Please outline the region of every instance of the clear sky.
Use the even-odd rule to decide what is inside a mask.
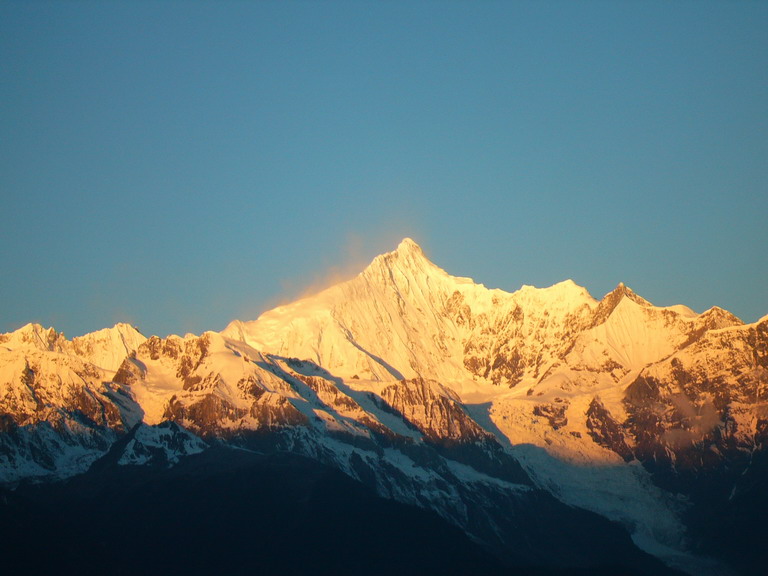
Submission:
[[[511,292],[526,284],[544,287],[570,277],[599,298],[622,281],[656,305],[686,304],[700,312],[716,304],[751,322],[768,313],[768,2],[545,2],[171,2],[2,1],[0,9],[0,332],[34,321],[75,336],[127,320],[147,335],[221,330],[233,318],[248,320],[333,278],[358,271],[378,253],[394,249],[402,236],[412,236],[434,262],[451,273]]]

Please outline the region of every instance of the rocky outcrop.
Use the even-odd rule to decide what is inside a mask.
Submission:
[[[481,428],[465,411],[458,397],[440,384],[419,379],[401,381],[387,386],[380,392],[381,398],[408,423],[421,432],[425,439],[433,443],[439,443],[448,445],[479,442],[493,439],[493,436]]]
[[[631,461],[634,457],[632,450],[627,443],[626,434],[621,424],[615,420],[598,398],[593,398],[589,405],[586,415],[586,425],[589,430],[590,435],[594,442],[618,454],[626,462]]]

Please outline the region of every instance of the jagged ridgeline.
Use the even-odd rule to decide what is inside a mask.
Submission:
[[[427,510],[463,532],[502,565],[540,570],[632,570],[641,575],[677,569],[693,574],[717,574],[729,569],[754,575],[768,558],[759,543],[767,535],[759,511],[766,510],[768,408],[768,317],[749,325],[719,307],[697,314],[684,306],[656,307],[622,284],[599,301],[570,280],[542,289],[526,286],[513,293],[489,289],[466,278],[453,277],[429,261],[417,244],[407,238],[392,252],[377,257],[357,277],[248,321],[234,321],[220,333],[146,338],[124,323],[74,340],[34,324],[0,337],[0,480],[20,499],[28,483],[71,479],[61,487],[139,474],[160,475],[183,469],[196,476],[197,462],[231,462],[239,456],[290,454],[339,473],[379,497]]]

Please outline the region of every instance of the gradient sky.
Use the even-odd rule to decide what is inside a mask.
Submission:
[[[75,336],[127,320],[147,335],[222,330],[231,319],[254,320],[260,312],[360,269],[378,253],[394,249],[402,236],[413,236],[432,260],[452,274],[513,292],[524,283],[544,287],[570,277],[599,298],[622,281],[656,305],[686,304],[700,312],[716,304],[751,322],[768,313],[768,2],[170,2],[33,2],[4,0],[0,8],[0,332],[34,321]]]

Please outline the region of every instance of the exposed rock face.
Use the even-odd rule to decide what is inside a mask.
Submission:
[[[420,431],[425,438],[434,443],[458,444],[478,442],[493,439],[493,436],[481,428],[465,411],[459,398],[449,390],[435,382],[428,382],[422,379],[401,381],[387,386],[381,390],[381,398],[408,423]]]
[[[765,366],[767,320],[752,326],[716,329],[706,332],[691,346],[676,353],[663,361],[648,367],[627,387],[623,401],[628,415],[625,427],[633,437],[637,457],[664,482],[669,482],[671,488],[679,489],[696,479],[729,470],[727,483],[735,484],[756,451],[762,450],[765,437],[763,396],[768,390],[768,371]]]
[[[605,408],[598,398],[594,398],[591,402],[588,410],[586,414],[587,418],[586,425],[594,442],[618,454],[626,462],[631,461],[634,456],[632,450],[627,444],[624,428],[611,415],[609,411]]]
[[[542,403],[535,406],[533,410],[534,415],[546,418],[552,428],[556,430],[567,425],[568,421],[566,414],[567,406],[561,398],[556,398],[553,403]]]
[[[231,436],[242,430],[268,430],[276,427],[301,425],[307,420],[280,392],[291,394],[290,385],[270,371],[270,361],[255,350],[248,350],[254,361],[226,342],[220,335],[209,332],[199,337],[189,336],[182,338],[173,336],[163,339],[154,336],[141,345],[134,354],[126,358],[114,376],[113,382],[124,386],[139,401],[145,412],[144,420],[154,425],[166,420],[172,420],[204,436]]]

